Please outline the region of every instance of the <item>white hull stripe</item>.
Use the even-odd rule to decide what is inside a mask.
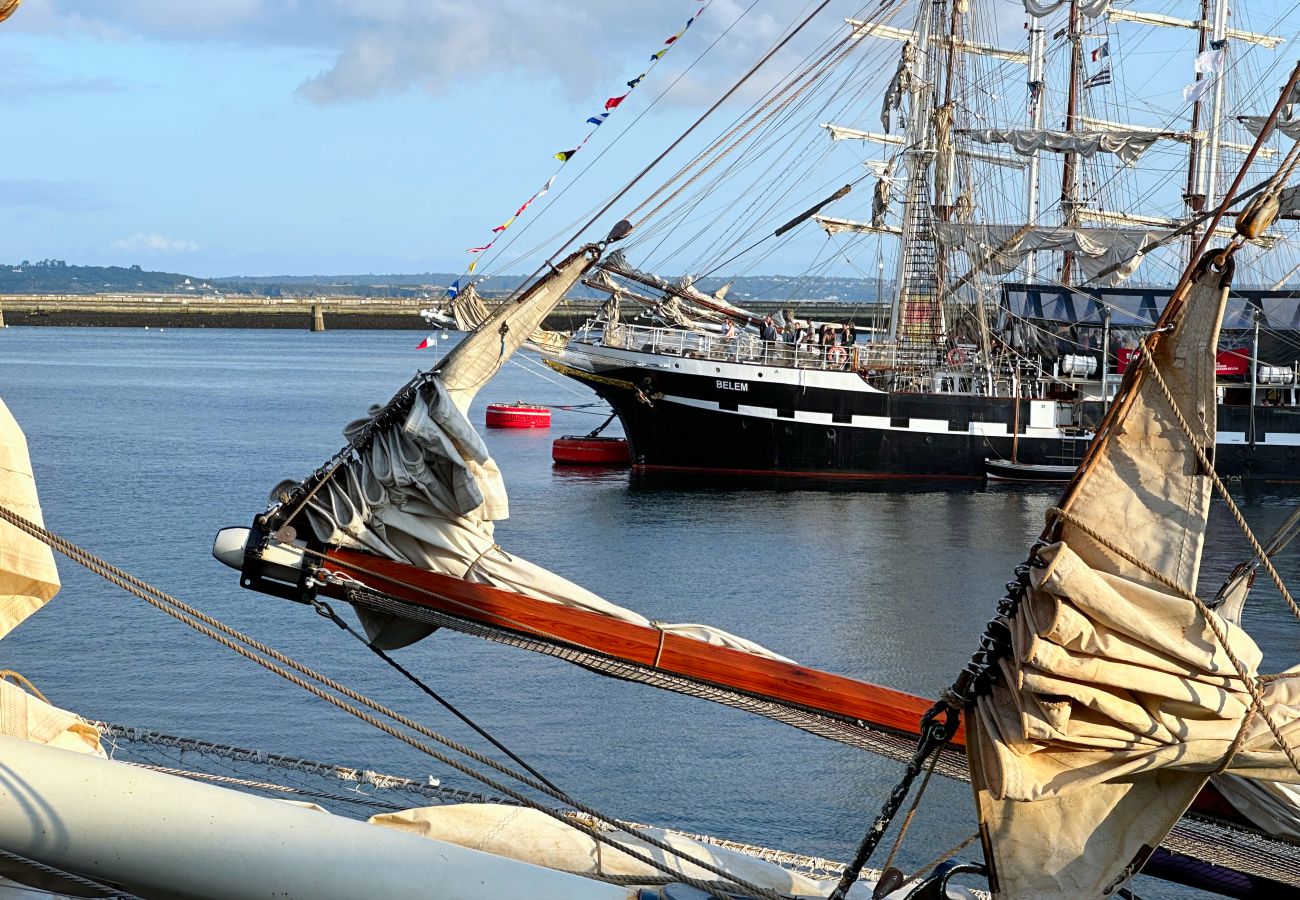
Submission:
[[[850,422],[834,422],[830,413],[795,410],[792,418],[778,416],[775,408],[740,404],[736,410],[722,410],[717,402],[670,395],[665,395],[659,402],[668,402],[721,414],[768,420],[788,421],[837,428],[854,428],[927,434],[962,434],[991,437],[1010,437],[1010,430],[1005,423],[970,422],[968,431],[950,431],[946,420],[911,418],[907,427],[891,425],[889,417],[854,415]],[[1264,440],[1256,441],[1257,446],[1273,446],[1300,447],[1300,433],[1277,432],[1266,435]],[[1080,439],[1078,435],[1053,429],[1027,428],[1020,436],[1029,439]],[[1244,432],[1219,432],[1217,441],[1218,445],[1243,445],[1247,443]]]

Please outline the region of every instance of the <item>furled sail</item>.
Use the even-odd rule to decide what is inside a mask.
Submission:
[[[1046,16],[1067,4],[1070,0],[1023,0],[1024,8],[1029,15],[1039,17]],[[1078,5],[1079,12],[1085,17],[1096,18],[1106,14],[1110,4],[1110,0],[1081,0]]]
[[[2,638],[51,599],[59,590],[60,582],[51,548],[43,543],[5,522],[0,522],[0,638]],[[34,523],[42,525],[43,521],[25,437],[4,402],[0,399],[0,505]]]
[[[1069,132],[1038,129],[968,129],[958,132],[979,143],[1008,145],[1021,155],[1030,155],[1038,151],[1073,152],[1088,158],[1099,152],[1113,153],[1127,165],[1132,165],[1152,144],[1164,135],[1143,129],[1121,130],[1073,131]]]
[[[901,109],[903,97],[911,90],[912,80],[912,68],[915,62],[916,54],[914,43],[910,40],[903,43],[897,68],[884,93],[881,112],[881,121],[886,133],[890,132],[893,120],[893,112]]]
[[[1084,283],[1094,282],[1100,286],[1114,286],[1128,279],[1142,262],[1140,252],[1155,244],[1166,233],[1152,230],[1069,227],[995,225],[936,222],[934,226],[940,242],[948,247],[964,249],[972,261],[972,270],[997,275],[1007,274],[1019,267],[1031,252],[1049,250],[1073,252]],[[1100,273],[1117,266],[1105,276]]]
[[[1280,117],[1274,123],[1272,129],[1281,133],[1292,140],[1300,140],[1300,118],[1286,118]],[[1250,133],[1258,138],[1267,125],[1268,117],[1255,115],[1244,115],[1236,117],[1239,123]]]
[[[1098,438],[1099,444],[1049,522],[1052,543],[1040,546],[1028,571],[1025,595],[1009,618],[1010,652],[1000,663],[1000,675],[968,721],[968,749],[987,855],[998,897],[1039,898],[1111,896],[1143,862],[1214,772],[1237,772],[1275,781],[1299,779],[1272,728],[1293,748],[1300,742],[1300,677],[1256,678],[1261,652],[1245,632],[1193,602],[1211,489],[1196,448],[1214,448],[1216,406],[1214,353],[1229,285],[1222,273],[1201,269],[1185,303],[1168,313],[1161,324],[1173,327],[1148,351],[1159,375],[1140,369],[1130,380]],[[1252,690],[1263,694],[1262,708],[1253,709]]]
[[[372,553],[431,571],[520,593],[533,598],[589,610],[620,620],[648,626],[651,620],[607,601],[568,580],[503,550],[494,539],[494,523],[509,516],[507,497],[500,470],[466,416],[469,403],[574,283],[595,264],[595,254],[581,251],[572,255],[516,302],[505,305],[485,326],[467,336],[448,356],[438,371],[416,382],[404,415],[393,417],[391,406],[372,408],[370,416],[351,423],[344,431],[350,445],[357,448],[305,502],[301,513],[316,538],[325,544]],[[358,608],[358,614],[373,642],[390,650],[417,641],[433,631],[429,626]],[[655,624],[661,630],[773,658],[781,658],[748,640],[698,624]],[[272,500],[291,504],[297,484],[290,482],[277,487]]]
[[[877,223],[873,207],[873,219],[870,223],[820,215],[814,216],[814,220],[831,236],[842,233],[890,234],[897,235],[901,234],[901,230],[884,222]]]

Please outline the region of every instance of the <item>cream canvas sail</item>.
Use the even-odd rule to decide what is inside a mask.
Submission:
[[[1235,772],[1267,779],[1298,779],[1268,722],[1275,723],[1289,747],[1300,744],[1300,684],[1294,676],[1255,682],[1261,654],[1247,634],[1212,612],[1208,618],[1183,594],[1195,592],[1211,486],[1193,445],[1213,447],[1215,427],[1214,352],[1228,284],[1218,273],[1201,274],[1172,329],[1151,356],[1160,374],[1138,380],[1126,415],[1116,418],[1100,449],[1057,515],[1056,541],[1038,552],[1023,602],[1009,623],[1012,649],[990,694],[979,699],[968,723],[971,770],[996,895],[1021,898],[1109,897],[1142,864],[1214,772]],[[1269,720],[1251,710],[1251,686],[1262,691]]]
[[[48,546],[5,522],[0,522],[0,637],[1,639],[58,593],[60,583],[52,551]],[[0,506],[38,525],[44,525],[25,437],[5,404],[0,399]]]

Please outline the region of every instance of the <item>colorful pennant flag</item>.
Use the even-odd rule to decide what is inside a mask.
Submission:
[[[434,346],[437,341],[436,333],[434,333],[429,335],[418,344],[416,349],[421,350],[428,349]]]
[[[460,290],[459,278],[457,278],[449,287],[445,296],[449,299],[454,299],[459,294]]]
[[[1109,41],[1107,40],[1091,52],[1091,61],[1096,62],[1101,59],[1109,56]]]
[[[563,164],[568,162],[586,143],[598,127],[605,123],[609,116],[644,79],[648,73],[648,69],[626,83],[628,90],[623,95],[611,97],[606,100],[603,112],[588,118],[586,122],[593,127],[581,143],[572,149],[557,152],[552,156]],[[502,224],[492,230],[496,236],[487,244],[466,249],[469,254],[479,254],[491,249],[500,237],[533,202],[551,189],[559,172],[550,177],[544,186],[520,205],[515,214]],[[663,49],[651,55],[651,60],[655,62],[663,58],[668,49],[679,40],[704,10],[702,6],[685,24],[680,30],[665,40]],[[447,297],[453,298],[459,293],[460,287],[458,278],[448,291]],[[469,264],[466,274],[473,274],[479,259],[474,259]],[[428,347],[430,338],[420,348]]]
[[[1099,71],[1087,79],[1083,84],[1084,90],[1111,84],[1112,82],[1112,73],[1110,65],[1106,64]]]

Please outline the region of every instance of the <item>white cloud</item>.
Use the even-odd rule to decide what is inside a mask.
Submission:
[[[127,237],[113,240],[110,245],[112,249],[118,250],[166,254],[192,252],[199,250],[199,245],[195,241],[172,239],[156,233],[137,232]]]
[[[25,26],[32,31],[82,30],[103,37],[141,37],[190,41],[231,41],[247,44],[308,47],[326,52],[333,58],[319,73],[305,75],[297,93],[311,102],[355,101],[416,89],[439,95],[489,75],[539,77],[560,85],[572,97],[585,98],[619,86],[649,64],[651,54],[708,0],[678,0],[670,3],[628,4],[622,0],[588,0],[575,4],[540,3],[535,0],[185,0],[43,0]],[[731,72],[756,58],[788,23],[758,9],[741,22],[692,74],[693,80],[716,85],[719,72]],[[713,0],[678,50],[667,56],[658,75],[670,74],[696,56],[740,16],[748,4],[738,0]],[[834,27],[835,17],[828,9],[822,29]]]

